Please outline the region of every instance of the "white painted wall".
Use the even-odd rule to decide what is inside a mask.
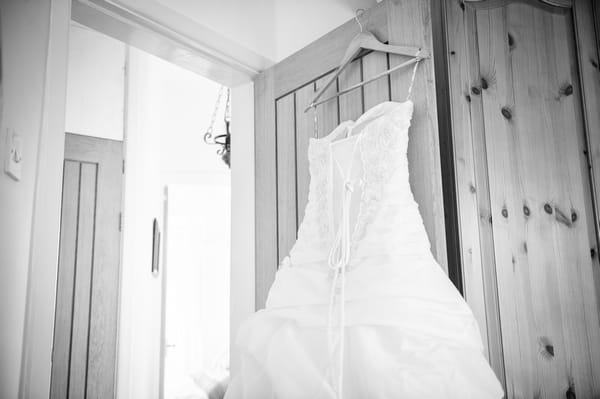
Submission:
[[[357,8],[365,9],[374,5],[377,0],[242,0],[221,0],[217,1],[203,0],[111,0],[116,4],[140,14],[154,21],[168,24],[170,29],[192,38],[196,35],[210,35],[212,44],[217,48],[222,48],[226,53],[246,50],[273,63],[281,60],[353,17]]]
[[[35,1],[25,2],[14,0],[0,2],[2,53],[2,100],[3,104],[0,137],[0,210],[0,305],[0,352],[2,356],[0,363],[0,398],[17,397],[20,373],[25,313],[30,244],[39,135],[41,130],[46,59],[48,42],[50,1]],[[16,182],[3,173],[6,154],[6,133],[10,127],[23,139],[23,175],[21,181]]]
[[[301,1],[293,0],[274,0],[273,36],[276,56],[275,61],[279,61],[287,57],[355,16],[355,10],[359,8],[367,9],[375,4],[375,0],[305,0]],[[357,34],[359,29],[357,24]]]
[[[64,100],[66,81],[68,24],[70,8],[67,0],[34,0],[25,2],[18,0],[0,1],[2,48],[2,88],[3,104],[0,134],[0,165],[4,165],[6,147],[5,134],[7,128],[13,129],[22,137],[24,151],[22,180],[17,182],[0,172],[0,279],[0,369],[0,398],[23,397],[30,398],[47,397],[50,377],[50,356],[54,307],[53,302],[56,277],[60,188],[64,142]]]
[[[66,132],[116,140],[123,140],[124,101],[125,75],[125,59],[126,47],[124,43],[84,26],[72,23],[69,39],[69,65],[67,91]]]

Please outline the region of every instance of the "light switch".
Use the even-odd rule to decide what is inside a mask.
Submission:
[[[22,146],[22,141],[21,137],[17,135],[15,131],[11,129],[7,129],[7,147],[6,145],[7,152],[5,162],[5,173],[18,182],[21,178],[21,174],[23,157]]]

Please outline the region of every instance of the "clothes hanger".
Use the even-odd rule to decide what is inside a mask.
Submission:
[[[372,32],[365,30],[359,18],[365,10],[359,9],[356,13],[355,19],[361,31],[353,38],[348,47],[341,62],[333,76],[327,82],[317,93],[304,112],[318,105],[364,85],[383,76],[387,75],[396,70],[412,64],[425,58],[429,58],[428,52],[418,47],[410,46],[401,46],[385,44],[378,40]],[[384,52],[406,56],[413,57],[412,59],[374,76],[367,80],[347,88],[324,100],[318,101],[328,88],[335,82],[337,78],[346,67],[362,50],[370,50]]]

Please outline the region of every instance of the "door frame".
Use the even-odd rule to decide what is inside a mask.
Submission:
[[[172,62],[167,56],[174,50],[184,51],[200,62],[203,67],[195,72],[232,87],[232,107],[238,105],[240,109],[232,119],[232,126],[242,133],[233,145],[253,149],[253,115],[254,111],[252,79],[266,60],[257,60],[255,55],[240,50],[226,54],[207,41],[191,40],[169,28],[127,9],[117,8],[104,0],[51,0],[42,120],[39,135],[39,149],[36,162],[36,177],[27,289],[19,388],[19,398],[48,397],[50,392],[51,367],[57,279],[65,133],[66,96],[68,62],[69,32],[72,19],[76,18],[85,25]],[[254,170],[254,154],[233,159],[231,171],[232,198],[254,198],[253,174],[248,172]],[[232,241],[239,244],[238,259],[245,259],[240,272],[244,277],[231,277],[242,282],[249,271],[254,272],[254,257],[253,246],[244,245],[245,240],[254,242],[254,225],[249,229],[245,227],[232,236]],[[232,200],[232,215],[251,212],[254,206],[252,200],[233,204]],[[245,297],[236,299],[242,303],[254,303],[254,290]],[[117,370],[117,385],[119,383],[122,370]],[[254,219],[243,218],[245,222],[253,223]],[[218,71],[217,75],[211,75],[210,71]],[[119,313],[122,303],[119,298]]]
[[[468,29],[473,23],[469,8],[493,7],[524,0],[443,0],[441,10],[442,42],[444,62],[436,72],[439,76],[438,107],[444,118],[440,117],[440,128],[453,133],[448,138],[453,141],[453,170],[455,185],[453,189],[459,226],[456,235],[461,258],[466,299],[479,320],[484,320],[480,327],[491,365],[502,383],[506,385],[498,298],[491,223],[491,213],[487,191],[487,177],[480,173],[486,162],[485,149],[476,139],[473,131],[483,130],[483,118],[481,100],[477,89],[479,85],[477,55],[469,52],[475,45],[469,41]],[[600,223],[600,135],[600,83],[598,79],[598,67],[600,48],[600,31],[596,30],[599,26],[600,4],[589,0],[527,0],[548,7],[552,4],[557,7],[572,8],[578,58],[579,85],[581,90],[584,131],[589,151],[590,177],[596,232],[596,254],[598,250]]]

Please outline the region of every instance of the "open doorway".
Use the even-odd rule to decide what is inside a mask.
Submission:
[[[123,188],[122,205],[114,234],[120,243],[120,257],[111,266],[118,277],[109,282],[113,306],[94,306],[93,287],[101,286],[91,272],[83,283],[73,277],[60,293],[87,290],[82,296],[91,299],[81,316],[74,300],[57,304],[57,313],[69,316],[55,322],[56,326],[63,324],[66,338],[81,335],[74,327],[73,320],[87,318],[81,325],[99,325],[95,330],[88,328],[79,348],[72,347],[73,339],[64,339],[62,373],[52,373],[52,384],[64,387],[56,397],[71,397],[77,370],[83,371],[78,390],[90,397],[109,397],[104,394],[110,392],[119,397],[211,398],[225,389],[229,371],[230,265],[230,171],[215,146],[206,144],[203,138],[205,131],[212,125],[214,135],[227,134],[224,118],[228,96],[218,96],[222,85],[74,22],[70,34],[66,129],[71,134],[119,143],[123,150],[122,160]],[[100,374],[90,372],[90,364],[97,365],[93,353],[112,353]],[[89,234],[90,246],[98,253],[104,250],[93,234]],[[115,320],[114,324],[102,324],[104,320]],[[59,277],[65,267],[59,263]]]

